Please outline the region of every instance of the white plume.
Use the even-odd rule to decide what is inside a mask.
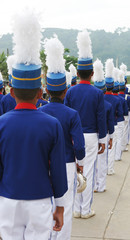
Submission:
[[[78,76],[77,75],[77,71],[74,65],[72,63],[69,67],[69,69],[71,73],[72,77]]]
[[[0,80],[4,80],[3,79],[1,72],[0,73]]]
[[[8,69],[8,74],[12,75],[12,67],[16,60],[15,57],[15,55],[10,55],[9,57],[8,55],[7,62],[6,60]]]
[[[114,77],[113,76],[113,70],[114,68],[113,59],[107,59],[106,63],[105,64],[105,77],[110,78]]]
[[[66,71],[66,80],[67,86],[71,85],[72,76],[71,72]]]
[[[16,62],[18,63],[31,64],[35,64],[37,65],[41,63],[40,58],[41,36],[42,38],[40,23],[39,25],[38,17],[35,15],[33,11],[26,8],[21,12],[15,15],[13,19],[13,31],[14,35],[13,37],[13,41],[15,45],[13,49],[14,53],[15,56],[16,54]]]
[[[93,81],[102,82],[104,79],[104,75],[103,66],[102,62],[98,59],[94,62],[93,67],[94,65],[94,72]]]
[[[119,69],[115,67],[114,67],[113,71],[113,75],[114,81],[115,82],[119,81]]]
[[[63,57],[64,51],[64,47],[63,45],[59,40],[56,35],[54,37],[49,39],[45,39],[44,44],[45,51],[46,57],[46,64],[48,68],[48,72],[58,73],[59,72],[61,73],[65,73],[65,59]]]
[[[90,33],[86,30],[83,31],[78,33],[77,40],[77,46],[79,50],[78,52],[79,56],[79,58],[90,58],[94,57],[92,55],[92,49],[90,35],[89,37]]]
[[[125,82],[124,76],[124,72],[121,70],[119,70],[119,82],[121,83]]]
[[[123,62],[120,66],[120,71],[121,69],[124,73],[126,77],[127,71],[127,67]]]

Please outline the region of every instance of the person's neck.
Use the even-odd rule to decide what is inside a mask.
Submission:
[[[37,101],[36,99],[30,100],[28,100],[24,101],[26,100],[21,100],[16,98],[15,101],[16,99],[16,104],[24,103],[28,103],[31,104],[36,105]]]
[[[63,103],[63,100],[65,100],[61,97],[51,97],[51,102]]]

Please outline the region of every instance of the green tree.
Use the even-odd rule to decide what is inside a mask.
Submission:
[[[47,71],[46,58],[46,56],[44,51],[43,48],[40,52],[40,57],[42,64],[42,69],[44,73],[44,74],[46,78]]]
[[[0,55],[0,70],[2,74],[3,78],[3,79],[7,80],[8,78],[8,72],[7,63],[6,62],[7,58],[4,52],[3,51]]]
[[[68,71],[69,69],[70,64],[73,64],[76,68],[77,66],[77,57],[71,56],[69,55],[70,51],[68,48],[65,48],[64,53],[64,59],[66,60],[65,65],[66,70]]]

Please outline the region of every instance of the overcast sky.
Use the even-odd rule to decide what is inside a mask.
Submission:
[[[121,0],[123,1],[115,0],[79,0],[81,1],[73,0],[20,0],[22,1],[16,0],[1,0],[0,13],[0,34],[11,32],[11,18],[13,14],[21,9],[22,10],[26,6],[30,6],[34,8],[36,12],[38,12],[42,17],[41,23],[43,28],[49,27],[81,29],[91,29],[93,30],[102,29],[113,32],[117,27],[125,27],[130,28],[130,0]]]

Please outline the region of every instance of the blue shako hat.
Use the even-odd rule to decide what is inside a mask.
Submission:
[[[3,82],[4,81],[0,80],[0,89],[3,88]]]
[[[0,88],[3,88],[3,82],[4,81],[0,80]]]
[[[125,85],[127,82],[127,76],[125,76]]]
[[[55,37],[49,39],[45,39],[44,44],[45,51],[46,57],[46,64],[48,68],[47,75],[47,89],[50,91],[61,91],[66,89],[66,81],[65,64],[65,60],[63,56],[64,54],[64,47],[62,43],[59,40],[57,36],[53,36]]]
[[[31,89],[40,88],[41,86],[41,65],[36,65],[30,64],[32,65],[18,64],[14,64],[12,68],[12,86],[13,88],[24,89]]]
[[[76,83],[77,77],[76,76],[72,77],[71,85],[72,84]]]
[[[77,70],[93,70],[93,64],[92,57],[93,59],[92,52],[92,46],[90,37],[90,33],[86,30],[82,30],[84,31],[78,33],[77,38],[77,46],[79,51],[78,52],[79,58],[78,56]]]
[[[119,89],[123,91],[125,90],[125,84],[124,73],[121,69],[119,72]]]
[[[104,77],[103,65],[101,61],[98,59],[94,62],[93,67],[94,65],[94,74],[93,76],[94,86],[98,88],[104,92],[106,92],[106,89]]]
[[[113,88],[114,86],[114,81],[113,74],[114,68],[113,59],[107,59],[105,63],[105,77],[106,87],[108,90]]]
[[[1,72],[0,73],[0,88],[3,88],[3,80]]]
[[[78,64],[76,65],[78,65],[77,69],[80,70],[93,70],[93,62],[91,58],[82,58],[78,59]]]
[[[99,81],[101,82],[95,81],[94,82],[94,86],[98,88],[104,92],[106,92],[106,87],[105,80],[101,81],[103,82]]]
[[[114,92],[118,92],[119,90],[119,82],[118,81],[114,81],[113,93]]]
[[[52,73],[48,72],[47,75],[47,89],[51,91],[61,91],[66,89],[66,77],[65,73]]]
[[[114,79],[112,78],[105,78],[106,86],[107,89],[113,88],[114,86]]]
[[[9,80],[9,86],[12,87],[12,83],[11,85],[12,79],[12,75],[10,73],[8,78]]]
[[[14,61],[12,65],[12,86],[13,88],[22,89],[33,89],[40,88],[41,86],[41,64],[40,57],[41,39],[42,37],[40,24],[38,20],[38,16],[31,9],[25,8],[24,10],[14,16],[14,18],[15,16],[13,30],[14,28],[14,38],[13,36],[14,44],[14,49],[13,47],[14,55]]]

